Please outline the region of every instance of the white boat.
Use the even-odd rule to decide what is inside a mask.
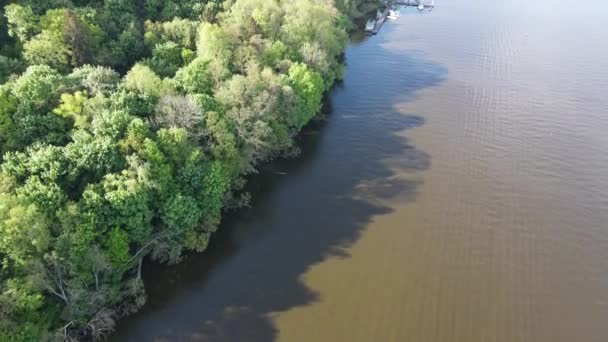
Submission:
[[[398,19],[400,17],[400,13],[399,11],[389,10],[389,14],[388,14],[387,18],[393,20]]]
[[[368,20],[367,24],[366,22],[365,31],[367,32],[371,32],[373,29],[375,25],[375,21],[373,20]]]
[[[418,4],[417,8],[419,9],[417,10],[424,10],[425,7],[423,3],[421,2],[423,1],[419,1]]]

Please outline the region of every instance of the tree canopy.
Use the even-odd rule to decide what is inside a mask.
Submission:
[[[147,257],[160,262],[176,263],[186,251],[204,251],[220,222],[223,209],[240,203],[237,199],[246,175],[255,171],[258,164],[289,151],[298,132],[320,111],[323,95],[342,74],[341,56],[346,45],[350,17],[357,13],[364,0],[298,0],[282,1],[254,0],[204,1],[182,0],[57,0],[49,1],[15,0],[0,10],[0,215],[0,341],[98,339],[111,333],[115,320],[143,306],[145,295],[141,275],[142,260]]]

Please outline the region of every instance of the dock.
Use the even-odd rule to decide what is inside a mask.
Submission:
[[[419,0],[399,0],[395,1],[391,1],[390,4],[395,5],[400,5],[405,6],[416,7],[420,5],[421,4]],[[433,0],[430,4],[426,4],[422,3],[425,9],[426,8],[433,8],[434,6],[434,2]]]
[[[380,18],[377,19],[374,26],[371,31],[372,36],[373,35],[376,35],[379,31],[386,20],[387,17],[389,13],[389,7],[386,7]]]
[[[396,0],[394,1],[384,1],[385,6],[386,6],[384,10],[381,14],[376,20],[372,29],[370,30],[366,29],[367,32],[372,35],[376,35],[380,30],[387,18],[391,9],[394,9],[396,5],[406,6],[413,7],[418,7],[421,5],[426,9],[430,9],[434,8],[434,0],[432,0],[430,4],[426,4],[422,3],[422,0]]]

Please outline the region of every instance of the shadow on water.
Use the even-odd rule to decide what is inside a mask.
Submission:
[[[141,312],[122,322],[112,340],[119,341],[274,341],[277,333],[268,314],[310,304],[323,299],[303,283],[301,276],[312,266],[331,256],[348,257],[348,249],[360,236],[374,216],[390,213],[392,209],[381,201],[397,196],[410,200],[415,197],[418,182],[397,177],[386,161],[393,158],[398,160],[399,171],[414,172],[427,169],[430,165],[430,156],[412,146],[399,132],[425,124],[423,117],[396,112],[396,104],[412,100],[418,90],[438,85],[446,75],[446,69],[420,56],[384,51],[381,38],[349,47],[347,54],[347,72],[345,80],[334,89],[326,106],[326,120],[309,125],[300,137],[301,155],[292,160],[279,160],[267,166],[251,179],[249,187],[253,197],[252,206],[226,216],[221,228],[204,254],[190,256],[180,264],[170,267],[148,264],[144,269],[146,287],[150,299]]]

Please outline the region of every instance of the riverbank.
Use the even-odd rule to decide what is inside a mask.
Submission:
[[[277,162],[267,174],[262,171],[253,182],[253,206],[226,219],[206,255],[192,256],[174,268],[147,267],[145,274],[151,278],[148,305],[118,328],[115,341],[166,340],[255,341],[423,341],[494,342],[533,341],[546,342],[605,341],[608,334],[605,324],[608,283],[603,275],[606,268],[607,234],[603,224],[608,219],[604,204],[608,193],[605,132],[608,128],[605,96],[606,47],[592,42],[605,40],[605,3],[592,3],[592,9],[559,6],[553,1],[484,2],[461,0],[441,3],[432,13],[402,10],[400,19],[389,23],[371,40],[359,35],[347,48],[345,78],[331,91],[326,122],[303,135],[301,158]],[[594,40],[581,40],[579,35],[592,33]]]
[[[0,339],[17,340],[104,338],[112,329],[117,319],[137,311],[145,301],[143,259],[169,264],[178,263],[187,251],[204,252],[221,219],[223,208],[240,205],[247,197],[235,198],[245,183],[244,176],[255,172],[258,166],[292,149],[294,136],[319,112],[323,95],[343,73],[340,57],[347,42],[348,14],[357,13],[357,2],[347,5],[304,0],[280,3],[239,0],[221,8],[214,3],[185,2],[148,7],[141,4],[101,5],[93,2],[84,7],[64,8],[51,4],[32,5],[18,2],[5,7],[6,20],[0,26],[0,36],[6,36],[12,48],[2,50],[0,79],[7,82],[0,87],[3,161],[0,218],[0,253],[4,261],[1,269],[0,302],[3,306]]]

